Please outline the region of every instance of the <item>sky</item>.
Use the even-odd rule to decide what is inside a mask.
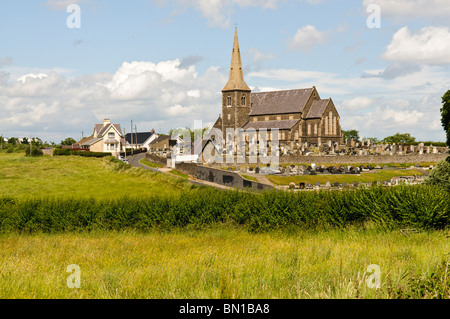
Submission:
[[[69,136],[78,140],[91,134],[95,123],[102,123],[105,118],[121,125],[125,132],[130,132],[131,120],[140,132],[154,130],[166,134],[171,128],[192,127],[195,120],[202,120],[204,126],[211,126],[221,112],[221,91],[228,79],[234,33],[237,27],[245,80],[253,92],[316,87],[322,99],[332,99],[340,115],[342,130],[359,130],[360,136],[382,138],[398,133],[409,133],[421,141],[446,141],[440,118],[441,98],[450,87],[450,0],[150,0],[119,1],[109,0],[5,0],[0,3],[0,135],[8,137],[39,137],[45,141],[59,142]]]

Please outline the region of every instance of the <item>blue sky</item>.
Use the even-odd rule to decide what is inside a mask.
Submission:
[[[342,129],[358,129],[362,137],[383,137],[400,132],[409,132],[419,140],[444,141],[444,135],[440,120],[441,97],[450,87],[450,1],[444,0],[284,0],[140,0],[131,2],[92,0],[30,0],[26,1],[2,1],[0,8],[0,133],[5,136],[39,136],[45,140],[58,142],[68,136],[78,139],[91,133],[94,124],[108,118],[128,129],[131,119],[140,131],[156,130],[165,134],[170,128],[191,126],[194,120],[202,120],[206,126],[215,121],[221,110],[221,90],[227,81],[234,31],[237,25],[246,82],[255,91],[303,88],[315,86],[322,98],[332,98],[340,114]],[[77,4],[80,9],[81,28],[68,28],[66,21],[71,14],[65,11],[69,4]],[[381,28],[368,28],[367,21],[372,12],[365,11],[370,4],[376,4],[380,11]]]

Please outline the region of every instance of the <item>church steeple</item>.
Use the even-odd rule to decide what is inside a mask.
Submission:
[[[222,92],[239,90],[242,91],[252,91],[247,85],[244,80],[239,45],[238,39],[237,28],[235,28],[235,31],[232,56],[229,79],[226,85],[222,90]]]

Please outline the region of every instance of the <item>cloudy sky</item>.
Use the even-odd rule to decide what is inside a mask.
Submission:
[[[0,5],[0,134],[7,136],[38,136],[47,141],[57,142],[69,136],[77,139],[92,134],[93,125],[109,118],[130,132],[130,120],[141,131],[155,130],[166,134],[170,128],[192,126],[194,120],[202,120],[206,126],[215,121],[221,110],[221,90],[227,81],[235,26],[237,26],[246,82],[255,91],[305,88],[315,86],[322,98],[332,98],[340,114],[343,129],[358,129],[362,137],[385,137],[393,134],[409,132],[419,140],[445,141],[445,137],[440,122],[441,97],[450,87],[450,0],[145,0],[123,1],[101,0],[5,0]],[[79,20],[76,11],[71,11],[74,3],[80,8]]]

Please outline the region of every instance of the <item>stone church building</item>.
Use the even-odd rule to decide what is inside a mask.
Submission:
[[[319,146],[323,144],[336,145],[342,143],[343,135],[341,130],[339,114],[331,98],[327,99],[321,99],[317,90],[314,86],[311,88],[253,93],[244,80],[243,72],[238,40],[237,29],[235,31],[229,79],[222,91],[222,114],[213,126],[220,129],[225,136],[227,128],[242,128],[246,129],[251,128],[258,130],[267,129],[269,142],[270,140],[270,129],[279,129],[280,148],[287,150],[299,150],[305,146]]]

